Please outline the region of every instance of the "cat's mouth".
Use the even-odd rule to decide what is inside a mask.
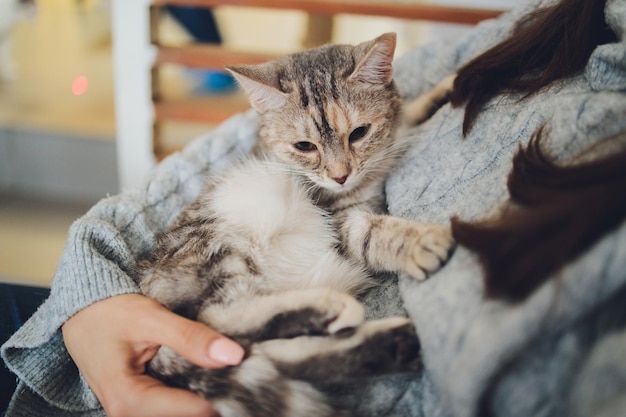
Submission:
[[[350,191],[355,188],[358,182],[355,175],[351,175],[344,178],[334,179],[326,179],[317,183],[320,187],[335,194],[342,194]]]
[[[335,179],[328,177],[321,177],[318,175],[310,173],[304,175],[309,180],[311,185],[332,195],[339,195],[347,193],[357,188],[360,182],[359,177],[360,176],[353,172],[344,178]]]

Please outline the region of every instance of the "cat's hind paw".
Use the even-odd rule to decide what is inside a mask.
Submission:
[[[364,307],[353,297],[348,294],[324,288],[310,288],[310,289],[286,291],[282,293],[248,299],[226,305],[213,305],[201,312],[200,320],[213,328],[223,332],[243,343],[251,343],[274,339],[288,339],[300,336],[322,336],[333,335],[342,336],[351,334],[353,330],[365,321]]]
[[[341,293],[334,293],[340,296],[339,299],[334,302],[340,302],[342,306],[338,315],[336,315],[334,319],[328,323],[327,328],[329,334],[340,334],[348,332],[363,323],[365,318],[365,313],[363,305],[349,295]]]
[[[364,356],[374,359],[379,369],[378,373],[397,372],[404,372],[416,370],[420,368],[422,364],[421,359],[421,345],[414,326],[410,319],[401,317],[392,317],[375,321],[367,322],[364,326],[365,333],[369,333],[364,346],[369,346],[372,351]]]
[[[407,126],[415,126],[424,122],[428,119],[442,106],[449,101],[449,96],[453,90],[454,82],[456,78],[456,74],[452,74],[447,76],[443,79],[429,91],[406,103],[404,107],[404,118]]]
[[[253,354],[264,356],[271,360],[281,373],[295,379],[311,381],[320,381],[324,383],[401,372],[409,372],[418,370],[422,367],[420,343],[413,325],[409,319],[401,317],[393,317],[379,320],[368,321],[357,327],[352,335],[345,337],[333,337],[305,336],[292,339],[271,340],[253,346]]]
[[[349,295],[344,293],[322,289],[317,290],[313,289],[310,294],[313,302],[308,305],[304,303],[299,309],[283,313],[285,320],[281,326],[284,328],[288,327],[287,321],[296,326],[293,336],[310,335],[341,335],[351,334],[353,330],[364,322],[365,318],[365,314],[364,307],[356,299]]]

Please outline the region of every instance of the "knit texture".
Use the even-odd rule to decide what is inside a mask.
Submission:
[[[405,276],[380,275],[380,286],[366,297],[369,318],[407,312],[417,327],[422,343],[425,369],[418,373],[380,379],[368,385],[329,387],[329,392],[360,416],[391,416],[466,417],[490,414],[505,416],[612,416],[626,401],[626,244],[626,225],[622,225],[561,271],[524,302],[514,305],[483,299],[482,269],[471,252],[459,247],[445,267],[421,284]],[[387,182],[386,190],[390,214],[420,221],[446,223],[453,214],[464,220],[481,219],[498,212],[508,197],[505,180],[512,166],[512,155],[529,140],[534,130],[546,123],[547,150],[557,161],[565,163],[596,143],[626,129],[626,0],[607,0],[606,19],[620,40],[597,48],[583,72],[523,101],[517,96],[498,96],[486,104],[468,137],[461,137],[463,110],[444,106],[426,123],[408,132],[413,144]],[[248,113],[235,117],[159,165],[141,187],[104,200],[71,227],[67,245],[53,281],[51,296],[35,315],[2,348],[2,356],[21,381],[7,416],[104,416],[96,397],[84,382],[63,345],[59,327],[77,311],[97,301],[118,294],[139,292],[129,276],[138,256],[154,247],[155,239],[199,192],[204,178],[224,166],[232,157],[249,152],[255,137],[256,115]],[[479,25],[465,37],[452,42],[438,42],[410,51],[394,63],[396,81],[403,95],[411,98],[431,88],[443,77],[509,35],[519,17],[547,1],[532,0],[523,7]]]

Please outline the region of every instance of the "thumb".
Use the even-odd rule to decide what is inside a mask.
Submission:
[[[156,320],[153,334],[156,338],[155,342],[170,348],[191,362],[199,366],[210,368],[218,368],[231,365],[238,365],[243,359],[245,352],[241,346],[232,340],[225,337],[201,323],[184,318],[168,310],[163,307],[154,317]]]

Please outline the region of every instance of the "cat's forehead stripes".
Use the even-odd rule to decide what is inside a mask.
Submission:
[[[318,69],[314,70],[310,70],[301,80],[297,87],[300,103],[302,107],[311,117],[314,129],[319,135],[322,140],[333,140],[340,135],[343,135],[348,128],[349,121],[344,108],[346,104],[340,105],[338,102],[341,96],[338,85],[341,81],[338,81],[336,72]]]
[[[338,135],[345,136],[352,127],[358,122],[357,117],[357,113],[353,106],[347,104],[342,106],[333,101],[327,104],[326,113],[331,126],[333,126],[335,131]]]

